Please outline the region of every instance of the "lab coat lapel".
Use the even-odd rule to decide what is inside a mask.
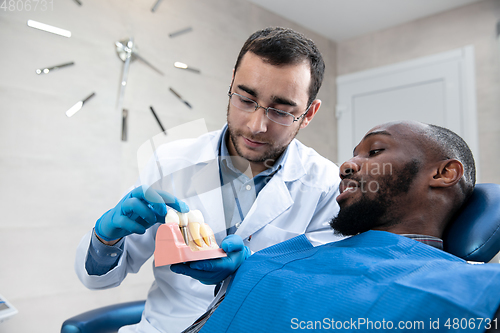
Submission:
[[[224,210],[220,183],[218,158],[209,161],[198,171],[194,173],[191,179],[192,193],[196,196],[193,198],[193,209],[200,209],[204,214],[205,222],[209,223],[215,234],[219,234],[226,229],[225,225]],[[222,239],[217,239],[219,244]],[[225,234],[220,236],[225,236]]]
[[[276,174],[260,192],[238,231],[235,233],[245,239],[268,224],[285,211],[293,204],[293,200],[288,189],[283,181],[282,177]]]

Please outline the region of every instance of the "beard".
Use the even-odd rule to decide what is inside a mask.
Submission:
[[[227,113],[228,125],[228,129],[229,137],[239,157],[241,157],[248,161],[252,163],[259,163],[270,162],[269,165],[273,165],[275,161],[279,158],[286,149],[291,141],[295,138],[298,133],[304,118],[302,118],[298,127],[295,132],[291,136],[290,141],[285,145],[279,145],[275,142],[261,137],[245,133],[242,131],[234,129],[229,119],[229,112],[230,104],[228,104]],[[259,156],[249,156],[249,154],[245,154],[239,144],[237,138],[243,136],[253,141],[262,142],[267,144],[269,148],[265,151]]]
[[[391,226],[399,223],[402,221],[390,211],[397,203],[397,199],[400,195],[408,193],[412,183],[419,170],[420,164],[418,160],[413,160],[404,165],[404,166],[395,176],[389,175],[383,176],[378,180],[379,186],[375,199],[372,199],[365,195],[362,195],[361,199],[346,207],[340,209],[339,214],[330,222],[330,226],[334,229],[335,234],[347,236],[352,236],[372,229],[381,226]]]

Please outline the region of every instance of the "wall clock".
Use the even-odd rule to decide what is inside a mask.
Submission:
[[[116,82],[117,92],[115,109],[121,112],[121,137],[122,141],[126,141],[128,137],[127,130],[130,112],[124,99],[126,92],[126,88],[130,79],[128,75],[131,67],[139,67],[135,70],[149,71],[148,75],[157,75],[165,77],[163,70],[153,61],[148,60],[146,55],[154,55],[155,51],[155,47],[147,40],[143,40],[144,44],[150,43],[139,50],[139,43],[132,37],[117,36],[114,40],[109,40],[109,48],[113,50],[116,54],[116,61],[123,62],[121,76],[116,78]],[[64,38],[78,38],[78,32],[72,32],[72,26],[67,26],[62,28],[50,23],[50,19],[45,19],[45,22],[41,22],[29,20],[27,24],[28,27],[45,31],[41,33],[52,33],[62,36],[60,43],[64,43]],[[78,96],[75,104],[66,110],[66,115],[71,118],[87,104],[92,102],[93,97],[101,93],[97,90],[91,88],[86,92],[82,92],[81,96]],[[70,50],[68,53],[68,61],[60,64],[51,64],[45,67],[35,68],[35,74],[42,76],[49,75],[56,70],[61,71],[73,66],[80,66],[72,58]],[[170,63],[176,68],[193,72],[199,73],[201,71],[182,62],[174,61],[179,59],[171,59]],[[192,26],[171,32],[167,37],[169,41],[174,39],[187,33],[193,31]],[[170,87],[169,89],[172,94],[177,97],[179,101],[189,108],[193,106],[181,96],[177,89]],[[153,106],[150,106],[151,114],[163,132],[166,133],[159,116],[155,112]],[[155,12],[161,1],[157,1],[153,10],[147,14],[151,14],[151,20],[155,19]],[[85,2],[79,1],[75,1],[75,5],[85,7]],[[138,62],[142,63],[141,67],[133,64]],[[168,84],[168,79],[165,78],[165,83]],[[143,55],[142,50],[145,51]]]

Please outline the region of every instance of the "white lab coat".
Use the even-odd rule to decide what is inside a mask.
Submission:
[[[289,146],[288,156],[284,165],[260,192],[236,234],[242,237],[245,244],[254,252],[304,233],[314,245],[339,240],[327,223],[339,212],[335,198],[338,194],[339,171],[336,165],[294,139]],[[156,160],[151,162],[136,185],[145,184],[166,190],[185,201],[191,209],[200,209],[205,219],[216,233],[226,229],[220,185],[217,144],[222,131],[214,131],[195,139],[185,139],[160,146],[157,152],[160,169]],[[214,297],[214,286],[207,286],[189,277],[172,273],[168,266],[157,267],[153,267],[155,280],[150,288],[141,322],[137,325],[122,328],[119,332],[180,332],[191,324],[204,312]],[[124,250],[117,266],[103,276],[91,276],[86,272],[85,264],[92,231],[85,235],[78,246],[75,266],[78,277],[89,289],[100,289],[118,286],[128,273],[136,273],[144,263],[152,256],[155,249],[155,236],[159,223],[142,235],[135,234],[125,237]],[[217,238],[218,244],[225,235],[223,231]]]

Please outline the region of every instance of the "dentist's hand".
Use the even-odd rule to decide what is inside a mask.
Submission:
[[[186,204],[167,192],[150,188],[141,187],[136,188],[130,192],[112,209],[103,214],[100,219],[96,222],[95,228],[95,232],[97,236],[107,243],[112,243],[123,237],[133,233],[142,234],[150,227],[158,222],[164,223],[167,212],[166,204],[171,207],[180,212],[188,212],[189,208]]]
[[[221,282],[236,271],[240,266],[251,254],[250,249],[246,246],[244,246],[243,241],[240,236],[234,235],[228,235],[221,243],[221,248],[227,253],[227,257],[223,258],[197,261],[184,264],[175,264],[170,267],[171,271],[180,274],[186,275],[198,280],[202,283],[209,285],[213,284],[215,285]]]

